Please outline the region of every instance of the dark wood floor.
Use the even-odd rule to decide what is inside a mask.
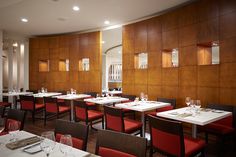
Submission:
[[[34,125],[32,122],[32,118],[31,120],[30,116],[27,116],[24,130],[39,135],[44,131],[54,130],[55,124],[55,119],[53,120],[48,121],[46,126],[43,125],[43,120],[36,120]],[[214,137],[210,137],[209,144],[207,144],[206,151],[206,156],[209,157],[213,157],[217,156],[217,152],[218,148],[216,142],[217,144],[216,138]],[[90,129],[89,134],[87,149],[88,152],[94,153],[95,151],[96,137],[97,131],[93,130]],[[234,151],[234,147],[232,143],[226,143],[223,155],[225,157],[236,157],[236,148]],[[190,129],[186,128],[185,130],[185,134],[190,135]],[[99,125],[99,123],[95,125],[95,128],[101,128],[101,122]],[[162,155],[155,153],[154,157],[161,157]],[[61,119],[65,119],[69,120],[68,116],[64,117]],[[200,134],[199,137],[202,138],[203,138],[203,134]],[[148,128],[147,131],[148,133]]]

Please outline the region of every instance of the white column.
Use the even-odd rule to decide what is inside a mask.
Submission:
[[[23,73],[24,77],[24,90],[28,90],[29,88],[29,41],[25,41],[24,44],[24,75]]]
[[[0,101],[2,101],[2,97],[3,83],[3,64],[2,60],[3,50],[3,33],[1,29],[0,31]]]
[[[8,88],[10,92],[13,88],[13,46],[9,46],[8,51],[7,49],[8,57]]]

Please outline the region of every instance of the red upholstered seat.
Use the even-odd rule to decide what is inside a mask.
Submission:
[[[140,122],[129,119],[124,119],[124,125],[126,134],[127,133],[131,133],[141,128],[142,127],[142,123]]]
[[[90,102],[86,102],[87,105],[90,106],[95,106],[95,103]]]
[[[5,102],[0,102],[0,106],[10,107],[11,105],[11,103]]]
[[[98,154],[99,155],[103,157],[136,157],[136,156],[123,152],[116,150],[104,147],[99,147]]]
[[[46,112],[55,113],[57,113],[57,104],[55,103],[45,103],[46,105]]]
[[[72,141],[73,147],[81,150],[83,149],[83,140],[73,137],[72,136]],[[59,142],[60,142],[60,137],[61,139],[62,134],[58,134],[60,133],[56,134],[56,141]]]
[[[58,107],[59,109],[59,113],[65,112],[70,110],[70,107],[68,106],[60,106]]]
[[[8,132],[4,131],[0,133],[0,137],[1,136],[8,134]]]
[[[103,113],[96,111],[92,110],[88,110],[88,120],[92,120],[96,119],[101,118],[103,117]]]
[[[43,104],[35,104],[35,109],[45,108],[44,107],[46,106]]]
[[[203,140],[195,139],[189,137],[185,137],[184,139],[185,149],[185,156],[190,156],[204,147],[205,147],[205,142]]]

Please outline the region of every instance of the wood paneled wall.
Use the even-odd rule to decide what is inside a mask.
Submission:
[[[100,32],[94,32],[90,33],[73,35],[67,35],[47,37],[41,37],[31,38],[29,46],[30,51],[30,55],[29,64],[30,89],[35,90],[39,89],[43,86],[47,88],[51,91],[69,90],[71,88],[77,89],[78,92],[86,92],[90,91],[99,92],[101,91],[101,67],[102,69],[101,55]],[[79,61],[83,58],[90,58],[90,70],[85,72],[83,71],[79,71]],[[40,60],[49,60],[49,72],[39,72],[39,64],[38,66]],[[65,60],[69,58],[69,72],[63,71],[59,71],[59,64],[60,60]]]
[[[184,102],[186,95],[194,99],[200,99],[205,106],[208,103],[213,103],[236,104],[236,26],[236,0],[200,0],[153,18],[133,24],[127,25],[123,27],[123,92],[126,94],[134,94],[139,96],[140,92],[144,92],[148,94],[149,98],[154,100],[158,97],[176,98],[178,107],[186,104]],[[198,65],[197,44],[212,41],[219,41],[220,47],[220,65]],[[162,68],[162,49],[179,48],[179,67],[175,68]],[[148,69],[144,70],[138,70],[134,68],[134,55],[141,52],[148,52]]]

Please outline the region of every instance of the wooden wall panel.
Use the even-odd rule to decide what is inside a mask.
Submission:
[[[236,22],[236,0],[198,0],[187,5],[173,10],[162,15],[140,22],[141,23],[147,23],[147,42],[145,37],[141,43],[142,47],[147,43],[148,63],[147,76],[145,71],[143,75],[135,73],[134,64],[134,50],[137,49],[134,43],[137,31],[142,31],[136,29],[136,23],[128,25],[123,27],[123,92],[126,94],[135,94],[139,96],[140,92],[147,92],[149,99],[154,100],[158,97],[177,98],[177,107],[186,106],[185,101],[186,95],[194,99],[200,99],[204,107],[208,103],[217,103],[232,104],[236,105],[236,99],[235,95],[236,91],[236,45]],[[198,65],[198,52],[197,45],[206,42],[211,42],[214,41],[219,41],[220,45],[220,65]],[[179,67],[171,68],[163,68],[160,63],[163,62],[161,52],[166,49],[172,49],[177,47],[179,51]],[[144,81],[146,84],[139,84]],[[208,62],[211,63],[211,58]]]
[[[135,24],[134,43],[134,47],[135,53],[137,53],[146,52],[147,50],[147,22],[145,21],[143,22],[139,22]]]
[[[101,55],[100,32],[93,32],[91,33],[71,35],[66,35],[47,37],[42,37],[34,38],[30,39],[30,89],[36,90],[41,88],[43,86],[47,88],[51,91],[68,90],[72,87],[80,92],[89,92],[87,91],[101,92]],[[85,57],[90,58],[90,65],[91,69],[87,72],[78,72],[78,67],[79,59]],[[38,71],[38,60],[44,60],[49,59],[49,67],[50,71],[42,73]],[[69,59],[69,72],[63,72],[59,71],[59,63],[60,59]],[[35,65],[35,61],[37,62]]]

